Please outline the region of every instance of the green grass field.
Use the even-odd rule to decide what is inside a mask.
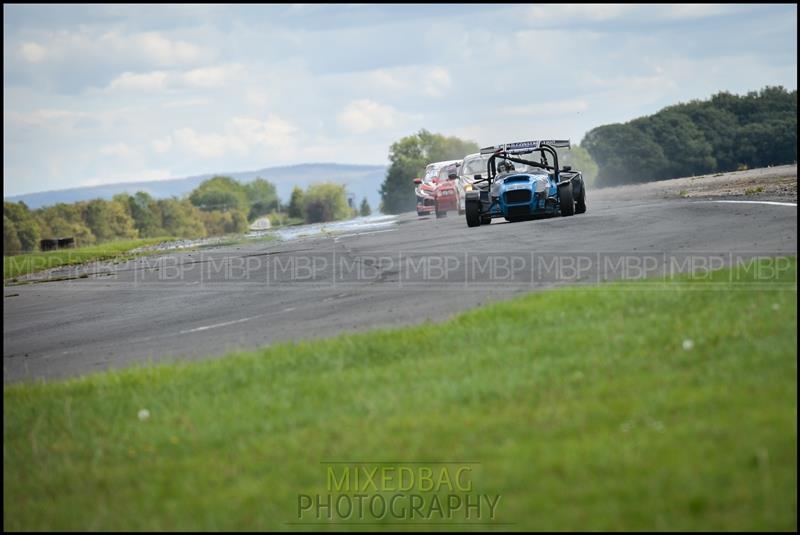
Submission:
[[[472,461],[474,493],[500,494],[496,517],[482,528],[545,530],[797,530],[797,372],[796,259],[769,282],[747,284],[752,270],[729,285],[730,271],[719,271],[701,282],[623,283],[547,291],[480,308],[442,323],[292,344],[191,364],[158,365],[47,384],[12,385],[4,388],[4,530],[228,529],[255,530],[309,529],[298,524],[298,494],[326,493],[326,461]],[[143,408],[151,415],[144,421],[136,416]]]
[[[130,257],[130,251],[140,247],[153,245],[174,239],[166,237],[107,242],[103,244],[70,249],[65,249],[43,252],[36,252],[10,256],[4,256],[4,280],[12,279],[19,276],[65,265],[75,265],[88,262]]]

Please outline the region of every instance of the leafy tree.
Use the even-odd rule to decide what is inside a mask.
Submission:
[[[21,252],[22,246],[17,234],[17,230],[15,224],[8,216],[4,214],[3,232],[4,234],[3,249],[4,255],[17,254]]]
[[[359,212],[361,216],[367,216],[371,215],[372,211],[370,206],[366,198],[366,196],[362,201]]]
[[[303,210],[307,222],[310,223],[330,221],[348,218],[351,214],[351,210],[348,204],[345,186],[331,183],[323,183],[310,185],[304,194],[304,205]]]
[[[402,138],[391,145],[389,153],[390,164],[386,178],[381,187],[381,191],[383,211],[389,213],[398,213],[414,209],[415,204],[413,178],[421,175],[428,163],[439,161],[459,159],[470,153],[478,152],[479,148],[476,143],[455,137],[448,137],[422,129],[418,133]]]
[[[106,202],[101,199],[95,199],[87,203],[84,207],[83,214],[83,218],[92,233],[99,242],[105,241],[111,237],[108,225],[108,215],[106,209]]]
[[[581,144],[596,162],[599,168],[597,184],[601,186],[630,183],[650,177],[655,178],[663,175],[667,162],[661,147],[646,133],[628,124],[614,124],[595,128],[586,134]]]
[[[96,243],[96,238],[83,219],[83,208],[86,203],[75,203],[71,204],[57,203],[58,204],[37,210],[36,214],[44,237],[52,238],[65,237],[74,237],[77,245],[90,245]]]
[[[691,117],[674,108],[665,110],[645,119],[634,120],[630,124],[640,129],[651,137],[661,148],[666,158],[666,164],[660,172],[655,174],[652,178],[668,178],[707,173],[716,170],[716,161],[712,154],[712,146],[705,138],[702,131],[693,124]]]
[[[247,216],[243,212],[237,211],[230,212],[231,218],[230,233],[241,233],[245,232],[249,229],[249,225]]]
[[[261,178],[257,178],[244,186],[250,206],[248,218],[252,220],[278,209],[279,205],[279,201],[275,185]]]
[[[241,214],[245,214],[245,219],[253,219],[278,209],[280,202],[274,185],[260,177],[247,184],[243,184],[229,177],[221,176],[216,176],[203,182],[190,194],[189,199],[193,205],[206,212],[219,211],[231,211],[236,213],[229,218],[232,221],[239,221]],[[219,215],[205,219],[210,220],[219,220]],[[219,224],[214,223],[213,228],[221,228]],[[239,223],[237,227],[243,227]]]
[[[745,95],[734,95],[728,92],[721,92],[711,97],[710,104],[715,108],[724,110],[733,114],[741,125],[764,121],[786,115],[797,114],[797,90],[789,92],[781,86],[767,86],[761,90],[749,92]]]
[[[699,129],[705,139],[711,146],[711,150],[716,162],[716,169],[731,169],[736,165],[734,138],[730,133],[737,132],[739,125],[736,116],[725,110],[714,107],[706,102],[695,101],[686,105],[675,107],[681,112],[687,115],[695,126]]]
[[[33,251],[38,250],[41,233],[40,226],[35,217],[24,202],[14,203],[8,202],[4,202],[4,222],[8,219],[13,225],[20,250],[25,251]],[[12,240],[12,246],[16,243]],[[4,239],[6,234],[4,230]]]
[[[132,196],[127,196],[127,203],[129,212],[133,220],[136,229],[141,237],[156,237],[166,234],[161,227],[161,215],[158,209],[158,203],[146,192],[140,191]]]
[[[384,213],[399,213],[414,208],[414,187],[411,179],[422,174],[427,163],[417,136],[413,135],[404,138],[392,144],[389,155],[391,163],[385,180],[380,189]]]
[[[11,221],[16,223],[22,221],[31,217],[31,212],[25,203],[21,201],[17,203],[15,203],[4,201],[4,216],[8,217]]]
[[[653,115],[640,118],[623,125],[604,125],[588,132],[582,143],[599,165],[598,184],[605,185],[707,173],[711,171],[729,171],[737,169],[791,163],[797,161],[797,91],[788,91],[780,86],[768,87],[742,95],[720,92],[705,101],[697,100],[668,107]],[[631,127],[640,131],[645,137],[638,137],[630,131]]]
[[[123,206],[124,209],[127,214],[132,217],[132,213],[129,204],[129,200],[131,197],[128,193],[124,192],[116,194],[112,197],[112,201],[118,203]]]
[[[797,155],[796,133],[797,129],[797,115],[780,119],[775,119],[765,122],[755,123],[743,126],[738,131],[735,138],[735,144],[738,148],[739,163],[752,167],[761,167],[796,161]]]
[[[290,218],[304,218],[303,208],[304,204],[304,192],[300,187],[296,186],[293,189],[287,211]]]
[[[107,201],[100,199],[95,199],[87,203],[84,209],[84,218],[87,225],[99,242],[109,241],[115,239],[130,239],[138,237],[138,233],[134,225],[133,219],[126,210],[127,205],[119,201]]]
[[[110,225],[110,231],[113,239],[133,239],[139,237],[138,232],[134,225],[134,221],[129,212],[127,203],[122,203],[113,201],[107,204],[108,214]]]
[[[35,251],[39,249],[39,242],[41,237],[40,228],[39,226],[33,218],[29,218],[16,223],[17,236],[21,246],[22,251]]]
[[[238,210],[231,210],[227,211],[202,211],[200,215],[207,235],[210,236],[216,236],[228,234],[245,232],[248,228],[248,220],[244,213]]]
[[[191,203],[187,201],[183,201],[173,198],[167,199],[162,199],[158,201],[159,211],[162,217],[161,226],[168,235],[187,238],[197,238],[206,237],[207,233],[202,221],[202,212]]]
[[[229,177],[223,176],[216,176],[203,182],[194,190],[190,194],[189,199],[193,205],[205,211],[222,210],[239,210],[247,212],[249,210],[248,193],[247,188],[237,181]]]

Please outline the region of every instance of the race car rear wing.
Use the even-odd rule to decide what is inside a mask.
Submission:
[[[480,150],[480,154],[492,154],[498,152],[505,152],[511,154],[524,154],[535,150],[543,145],[547,145],[554,148],[570,148],[570,140],[536,140],[532,141],[525,141],[486,147]]]

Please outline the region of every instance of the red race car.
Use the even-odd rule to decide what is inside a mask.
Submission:
[[[444,217],[448,211],[459,211],[458,193],[456,185],[460,160],[430,163],[426,168],[425,177],[413,179],[416,185],[415,193],[417,200],[416,208],[418,216],[423,216],[435,213],[437,218]]]

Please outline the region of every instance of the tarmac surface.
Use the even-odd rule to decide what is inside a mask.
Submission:
[[[305,236],[300,231],[284,240],[209,247],[193,251],[170,251],[121,263],[99,263],[50,271],[33,284],[4,285],[4,382],[70,377],[136,363],[214,357],[236,350],[250,350],[277,342],[332,336],[336,334],[446,320],[458,312],[525,293],[570,284],[594,284],[616,279],[659,278],[675,273],[694,273],[734,264],[755,256],[797,255],[796,165],[755,171],[755,178],[736,173],[587,191],[587,213],[570,217],[511,223],[495,219],[491,225],[468,229],[464,217],[452,212],[445,218],[419,218],[413,213],[382,219],[378,225],[346,226]],[[736,190],[759,182],[767,185],[757,195]]]

